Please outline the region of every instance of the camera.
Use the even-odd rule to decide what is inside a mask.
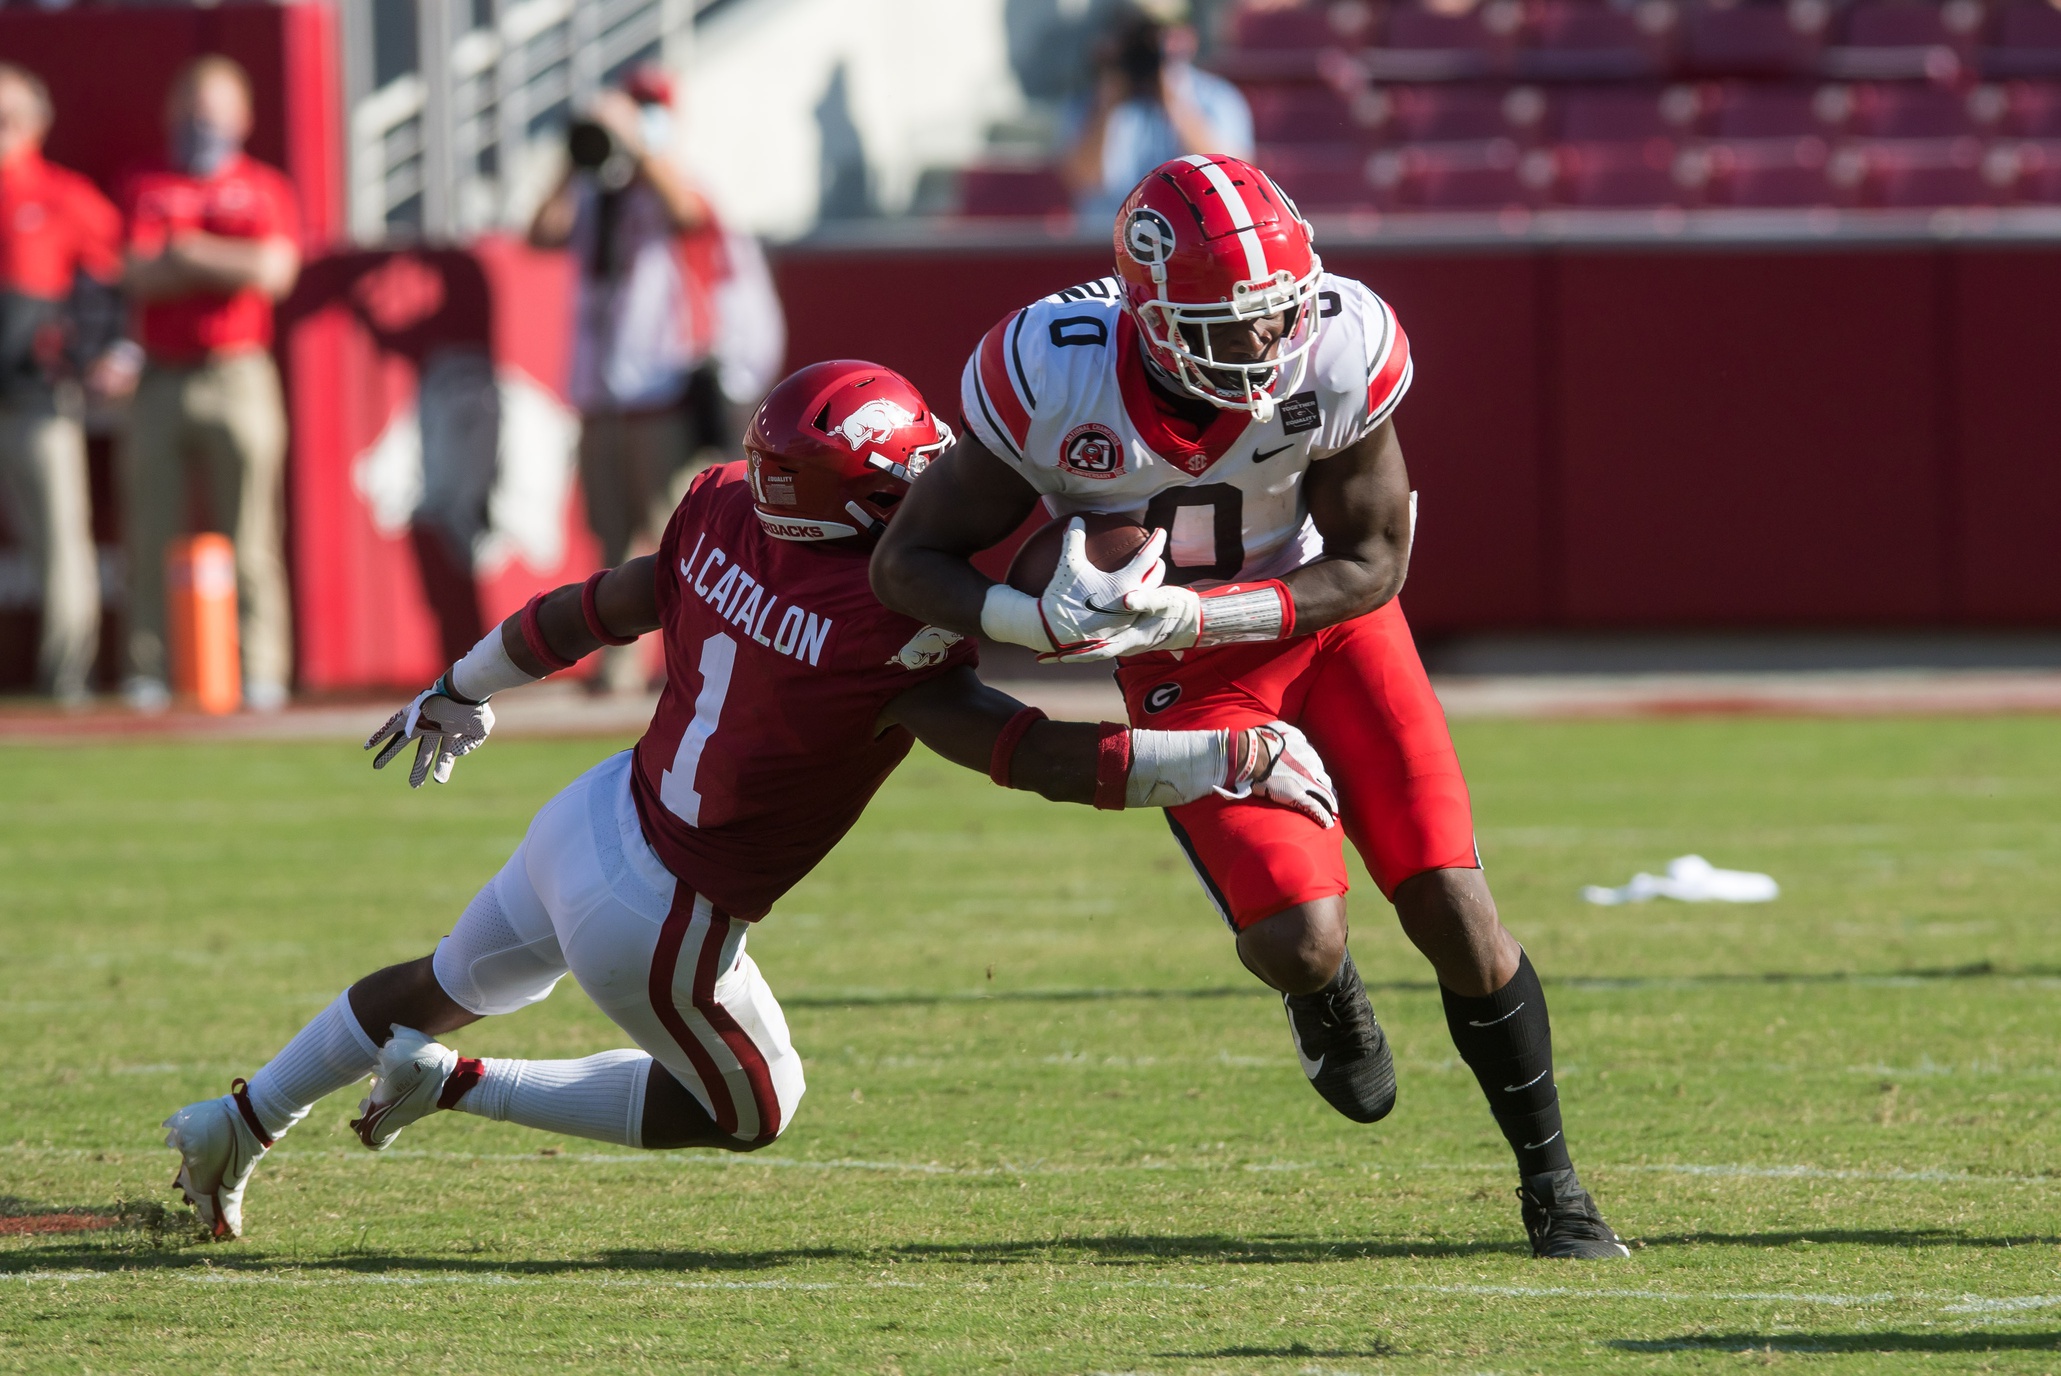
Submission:
[[[609,129],[598,121],[583,118],[572,121],[567,130],[567,153],[573,166],[593,173],[606,190],[619,190],[631,181],[636,172],[636,160]]]

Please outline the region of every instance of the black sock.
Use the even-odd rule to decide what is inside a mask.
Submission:
[[[1521,952],[1517,972],[1506,985],[1486,997],[1466,998],[1440,986],[1450,1033],[1462,1058],[1475,1073],[1498,1124],[1517,1157],[1520,1173],[1527,1176],[1570,1168],[1553,1073],[1550,1026],[1543,990],[1528,957]]]

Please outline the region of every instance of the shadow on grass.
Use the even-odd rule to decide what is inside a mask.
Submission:
[[[2061,1245],[2061,1237],[2038,1235],[1973,1235],[1934,1228],[1903,1229],[1810,1229],[1745,1233],[1692,1233],[1641,1235],[1639,1240],[1648,1247],[1685,1246],[1701,1245],[1773,1248],[1808,1242],[1823,1245],[1846,1244],[1875,1247],[1916,1248],[2002,1248]]]
[[[274,1272],[284,1267],[315,1274],[408,1271],[452,1274],[542,1275],[618,1271],[733,1273],[763,1271],[811,1261],[934,1263],[1001,1266],[1077,1261],[1096,1265],[1188,1260],[1253,1265],[1299,1265],[1378,1258],[1422,1258],[1525,1253],[1518,1243],[1335,1241],[1281,1237],[1235,1237],[1218,1234],[1180,1236],[1130,1234],[997,1242],[911,1243],[873,1247],[797,1247],[724,1251],[709,1249],[613,1249],[586,1258],[532,1259],[414,1255],[388,1251],[349,1251],[312,1259],[276,1257],[257,1250],[257,1244],[169,1246],[108,1239],[105,1244],[32,1246],[0,1253],[0,1275],[42,1271],[174,1271],[203,1268],[215,1271]]]
[[[1197,988],[1057,988],[990,991],[856,990],[781,995],[783,1007],[828,1009],[875,1006],[926,1006],[989,1003],[1054,1003],[1135,1000],[1158,1001],[1201,1001],[1274,996],[1263,986],[1257,983]],[[1582,991],[1601,991],[1758,985],[1829,985],[1900,981],[1951,981],[1993,978],[2061,978],[2061,966],[1999,967],[1988,961],[1958,966],[1882,971],[1720,973],[1621,978],[1609,976],[1546,978],[1547,985]],[[1366,980],[1366,987],[1373,992],[1435,992],[1439,986],[1431,979]]]
[[[1606,1345],[1619,1351],[1647,1353],[1694,1351],[1747,1354],[1770,1353],[1872,1354],[1902,1352],[1967,1353],[2012,1351],[2061,1350],[2061,1332],[2024,1333],[1973,1332],[1955,1333],[1890,1331],[1858,1334],[1697,1334],[1668,1339],[1634,1340],[1611,1340]]]
[[[1379,1342],[1364,1348],[1352,1349],[1318,1349],[1299,1341],[1281,1346],[1239,1346],[1206,1351],[1177,1351],[1154,1353],[1156,1357],[1164,1359],[1215,1360],[1240,1358],[1277,1359],[1281,1358],[1378,1359],[1400,1355],[1401,1349]]]

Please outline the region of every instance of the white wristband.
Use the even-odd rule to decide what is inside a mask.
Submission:
[[[1156,730],[1134,729],[1130,731],[1131,766],[1126,789],[1126,806],[1177,807],[1208,796],[1225,782],[1229,771],[1229,730]]]
[[[448,671],[451,687],[475,701],[483,702],[495,692],[537,681],[534,677],[518,667],[507,653],[501,627],[497,625]]]
[[[1055,648],[1046,630],[1038,599],[1001,583],[991,585],[986,595],[981,615],[981,630],[990,640],[1019,644],[1044,653]]]

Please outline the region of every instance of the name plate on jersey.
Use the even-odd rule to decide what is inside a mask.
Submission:
[[[1291,435],[1317,429],[1322,422],[1318,397],[1313,390],[1292,396],[1281,403],[1279,408],[1284,433]]]

